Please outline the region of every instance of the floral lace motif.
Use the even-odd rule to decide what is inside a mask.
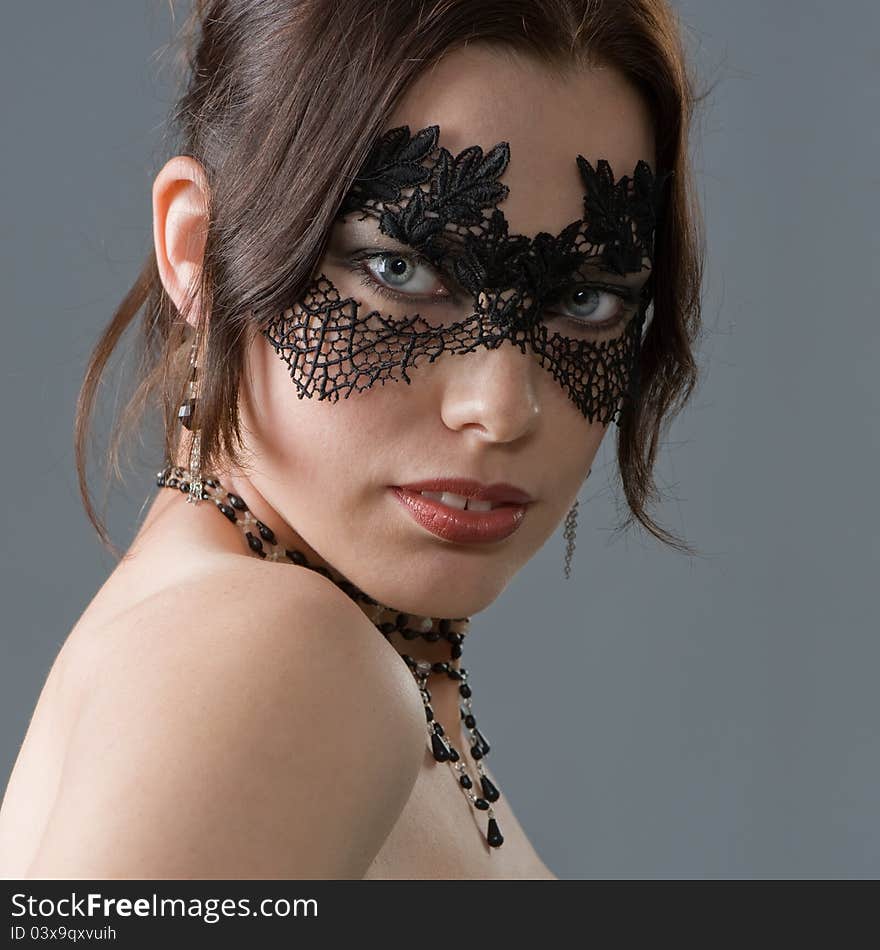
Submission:
[[[646,312],[652,297],[653,278],[649,276],[637,299],[634,313],[612,339],[604,339],[587,324],[564,323],[570,334],[549,329],[547,318],[553,304],[580,285],[596,280],[596,272],[620,276],[640,272],[653,264],[655,226],[662,209],[663,186],[671,171],[655,177],[646,162],[639,160],[633,174],[616,181],[607,160],[599,160],[595,168],[579,154],[576,162],[585,189],[582,218],[569,224],[556,236],[542,231],[533,238],[509,232],[505,216],[497,206],[510,191],[499,179],[509,163],[509,145],[501,142],[485,153],[476,145],[454,155],[437,143],[439,127],[431,126],[411,135],[407,125],[387,131],[376,143],[340,206],[338,220],[354,213],[376,220],[381,233],[413,249],[473,299],[473,313],[453,323],[433,324],[417,313],[391,316],[367,309],[352,297],[343,297],[325,274],[319,272],[298,303],[274,319],[264,332],[280,357],[288,363],[300,397],[338,398],[393,379],[411,382],[408,372],[422,357],[431,363],[443,353],[465,354],[479,346],[494,349],[507,340],[525,353],[527,346],[589,421],[613,422],[623,399],[635,399],[638,391],[638,359]]]

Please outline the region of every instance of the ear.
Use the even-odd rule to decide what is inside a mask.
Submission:
[[[189,290],[195,287],[201,271],[209,217],[208,211],[210,191],[203,166],[191,156],[178,155],[168,160],[154,180],[152,192],[154,246],[159,274],[165,289],[182,314]],[[195,324],[201,305],[200,296],[196,294],[193,310],[187,315],[188,322]]]

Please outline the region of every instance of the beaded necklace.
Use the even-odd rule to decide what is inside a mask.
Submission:
[[[473,807],[487,813],[488,820],[485,837],[491,847],[500,847],[504,840],[497,823],[491,804],[500,797],[500,791],[485,773],[481,760],[490,752],[490,746],[477,726],[471,703],[472,693],[466,668],[443,661],[419,661],[403,652],[402,657],[416,680],[425,710],[429,742],[435,761],[448,762],[456,775],[459,786]],[[431,643],[444,639],[449,642],[451,660],[462,656],[462,643],[470,622],[469,618],[421,618],[416,626],[409,626],[411,619],[406,613],[382,605],[332,569],[310,563],[302,551],[283,548],[278,542],[272,529],[253,515],[242,497],[225,490],[217,478],[199,473],[196,480],[188,470],[168,464],[156,476],[156,486],[182,491],[189,499],[201,481],[200,500],[211,500],[220,512],[243,532],[249,549],[254,555],[267,560],[288,562],[316,571],[329,579],[353,600],[366,606],[365,611],[379,631],[389,640],[391,633],[397,631],[408,641],[420,637]],[[471,737],[470,754],[482,794],[477,795],[464,758],[458,752],[441,724],[436,720],[430,703],[431,693],[427,686],[428,677],[443,674],[458,682],[460,718]]]

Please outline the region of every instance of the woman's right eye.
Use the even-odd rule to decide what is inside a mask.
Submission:
[[[449,295],[433,268],[404,254],[390,252],[362,258],[361,267],[378,283],[392,290],[417,297],[445,297]]]

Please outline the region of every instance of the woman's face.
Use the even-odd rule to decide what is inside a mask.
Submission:
[[[299,398],[290,367],[260,333],[249,352],[241,393],[242,420],[253,465],[248,478],[263,497],[314,551],[377,600],[412,613],[448,617],[469,616],[488,606],[553,533],[576,498],[608,425],[588,420],[533,352],[505,343],[495,348],[477,346],[470,352],[443,352],[432,362],[426,357],[407,369],[409,384],[397,377],[337,399]],[[585,69],[561,78],[536,62],[476,45],[452,52],[420,77],[398,106],[387,128],[407,125],[413,131],[439,125],[439,144],[454,155],[475,144],[487,152],[500,141],[509,143],[511,157],[501,179],[510,191],[500,205],[511,233],[533,237],[542,231],[554,235],[583,215],[584,187],[574,158],[580,154],[593,164],[607,159],[617,179],[644,160],[654,168],[654,144],[646,106],[619,73],[609,68]],[[442,273],[391,258],[364,258],[365,247],[407,252],[381,232],[374,221],[352,213],[336,223],[319,270],[343,296],[357,299],[363,313],[374,310],[400,318],[418,314],[435,324],[464,319],[473,312],[473,301],[458,302]],[[456,542],[430,532],[413,518],[391,487],[438,477],[467,477],[485,484],[506,481],[532,496],[517,530],[499,541]]]

